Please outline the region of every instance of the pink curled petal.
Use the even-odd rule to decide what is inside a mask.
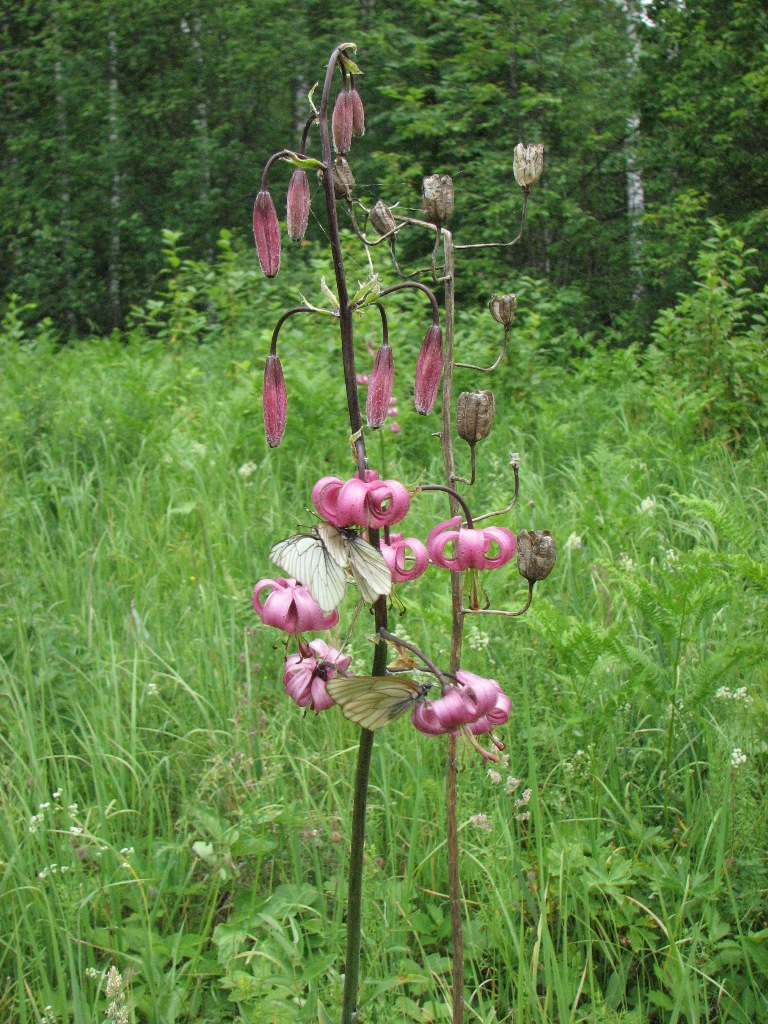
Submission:
[[[501,691],[495,680],[487,679],[474,675],[472,683],[464,683],[465,697],[466,704],[474,711],[470,720],[473,721],[489,713],[494,706]],[[473,676],[473,673],[457,673],[457,679],[462,675]]]
[[[451,559],[444,555],[444,549],[449,542],[458,540],[458,532],[448,528],[459,526],[462,517],[456,516],[449,520],[441,523],[432,528],[428,535],[427,542],[427,548],[430,558],[434,564],[447,569],[458,570],[455,558]]]
[[[312,492],[312,502],[320,516],[328,522],[339,527],[340,523],[336,521],[338,517],[337,509],[338,503],[338,497],[344,482],[337,477],[328,476],[320,479],[314,486]]]
[[[466,726],[467,730],[474,735],[489,733],[493,730],[494,725],[486,714],[480,718]]]
[[[460,531],[456,547],[456,559],[460,569],[470,568],[479,569],[485,568],[485,553],[487,549],[486,539],[483,530],[469,529],[464,529]]]
[[[338,622],[338,613],[334,610],[326,617],[320,607],[305,587],[301,586],[295,588],[293,593],[299,624],[297,632],[316,631],[330,628]]]
[[[329,656],[332,650],[324,640],[320,638],[315,638],[308,645],[314,656],[318,662],[327,661],[331,660]]]
[[[314,711],[318,713],[334,706],[335,702],[330,696],[327,691],[325,681],[321,676],[316,675],[312,678],[311,687],[311,705]]]
[[[277,585],[277,581],[272,579],[261,579],[255,586],[252,597],[252,602],[254,609],[259,616],[263,619],[263,612],[264,608],[263,604],[260,600],[260,595],[263,590],[267,588],[273,588]]]
[[[343,483],[339,491],[336,506],[336,518],[333,523],[341,528],[354,525],[361,526],[366,526],[366,502],[368,485],[357,477],[355,477]]]
[[[500,547],[497,555],[492,557],[486,557],[483,568],[489,569],[498,568],[506,564],[511,560],[515,553],[517,542],[514,534],[505,527],[488,527],[483,531],[488,539],[486,550],[490,548],[491,541],[496,541]]]
[[[434,709],[433,702],[428,701],[416,705],[414,709],[411,717],[413,725],[421,732],[428,735],[438,735],[442,734],[446,731],[434,713]]]
[[[440,698],[433,702],[434,713],[444,729],[448,731],[473,720],[472,709],[468,706],[460,687],[451,688]]]
[[[384,482],[388,489],[390,501],[388,508],[382,513],[385,517],[384,521],[384,525],[392,525],[401,521],[406,515],[410,507],[410,495],[406,487],[398,481],[394,480],[388,480]]]
[[[313,659],[306,659],[306,665],[298,666],[284,675],[284,686],[286,694],[301,707],[307,706],[311,699],[311,684],[316,664]]]
[[[417,538],[409,538],[398,544],[395,551],[396,567],[399,578],[394,581],[399,582],[410,582],[422,575],[427,569],[429,562],[429,558],[426,547]],[[415,562],[410,569],[405,566],[405,553],[407,549],[411,551]]]
[[[265,599],[261,616],[264,623],[288,632],[296,631],[288,626],[292,624],[290,618],[293,601],[292,592],[284,588],[279,589],[275,588]],[[293,616],[295,621],[295,609]]]
[[[508,695],[501,690],[497,695],[495,704],[487,713],[487,717],[494,726],[503,724],[507,722],[512,706],[512,702]]]
[[[379,476],[378,471],[367,469],[369,470],[365,470],[365,476],[364,478],[366,483],[378,482]]]

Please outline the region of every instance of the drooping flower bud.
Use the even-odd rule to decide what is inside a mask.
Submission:
[[[342,156],[337,156],[334,163],[332,170],[333,185],[336,198],[342,199],[351,198],[352,191],[355,181],[351,168],[347,160]]]
[[[281,242],[280,227],[272,197],[267,190],[262,189],[258,194],[255,201],[253,213],[253,227],[254,237],[261,269],[268,278],[274,278],[279,271],[281,250]]]
[[[310,206],[310,191],[306,171],[301,168],[295,168],[289,184],[287,195],[287,230],[289,238],[293,241],[301,241],[307,228]]]
[[[462,392],[458,397],[456,419],[458,435],[472,447],[479,441],[487,437],[490,432],[493,423],[495,412],[495,399],[493,393],[489,391],[482,391],[474,393]]]
[[[365,131],[365,125],[364,108],[361,98],[357,89],[353,86],[350,91],[349,95],[351,99],[353,115],[352,120],[352,132],[355,137],[361,137]]]
[[[376,354],[373,370],[370,376],[366,404],[366,411],[368,426],[373,429],[381,428],[389,412],[394,380],[394,369],[392,349],[388,343],[382,343]]]
[[[452,178],[448,175],[431,175],[423,179],[423,209],[427,219],[438,225],[442,224],[451,216],[454,206],[454,195]]]
[[[493,318],[507,329],[510,327],[513,321],[517,307],[517,300],[514,292],[498,297],[495,293],[489,303],[489,309]]]
[[[353,101],[350,93],[343,89],[337,96],[332,116],[332,132],[335,151],[343,156],[347,154],[350,148],[353,128],[353,120],[354,112]]]
[[[287,415],[287,394],[282,367],[277,355],[270,353],[266,359],[263,387],[263,412],[266,438],[269,446],[275,448],[280,444],[285,430]]]
[[[516,182],[523,188],[528,188],[540,178],[543,172],[543,160],[544,148],[543,144],[537,144],[526,146],[521,142],[514,148],[513,165],[513,171]]]
[[[375,230],[381,235],[387,234],[396,228],[396,222],[389,208],[382,200],[378,200],[369,213],[371,223]]]
[[[423,415],[429,414],[432,410],[435,403],[443,369],[442,332],[440,324],[433,324],[429,329],[425,337],[417,360],[415,380],[414,399],[417,412]]]
[[[518,535],[517,560],[519,573],[529,582],[533,582],[545,579],[554,567],[556,559],[556,546],[555,541],[550,531],[528,531],[523,528]]]

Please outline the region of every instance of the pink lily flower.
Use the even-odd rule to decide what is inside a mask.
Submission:
[[[460,529],[461,516],[456,516],[451,519],[435,526],[428,535],[427,546],[431,560],[436,565],[454,571],[461,571],[469,568],[480,569],[488,569],[499,568],[510,561],[516,551],[516,538],[511,531],[503,527],[490,527],[483,529]],[[453,556],[445,555],[445,548],[453,543]],[[498,547],[498,552],[494,555],[489,554],[494,542]]]
[[[307,645],[301,645],[300,652],[289,656],[285,660],[283,681],[286,693],[301,707],[308,707],[318,713],[331,707],[335,703],[327,692],[326,683],[340,672],[344,673],[351,663],[351,656],[341,655],[340,651],[327,645],[322,639],[315,639]]]
[[[335,610],[326,615],[306,588],[294,579],[277,578],[273,579],[263,579],[256,584],[252,598],[253,607],[264,623],[292,634],[329,629],[338,623],[338,612]],[[262,602],[261,598],[262,592],[268,588],[272,590]]]
[[[336,477],[324,477],[315,484],[312,493],[313,504],[323,519],[340,528],[356,525],[362,527],[378,529],[386,525],[393,525],[404,518],[410,506],[410,496],[406,487],[396,480],[380,481],[376,471],[366,470],[364,481],[357,476],[345,482]]]
[[[403,538],[402,533],[390,534],[389,542],[382,542],[380,548],[382,554],[389,568],[395,583],[409,582],[417,578],[425,572],[429,562],[427,550],[421,541],[415,538]],[[410,551],[414,563],[409,569],[406,564],[406,551]]]

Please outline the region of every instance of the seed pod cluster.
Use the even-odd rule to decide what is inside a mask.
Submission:
[[[343,199],[351,198],[352,192],[355,182],[351,167],[346,159],[342,156],[336,156],[332,170],[332,175],[334,191],[336,198]]]
[[[517,301],[515,293],[509,293],[500,297],[495,294],[489,302],[489,309],[492,316],[497,322],[503,325],[508,330],[513,321],[517,307]]]
[[[520,574],[531,583],[544,579],[548,576],[555,564],[556,558],[556,546],[555,541],[550,531],[528,531],[523,528],[517,536],[517,563]]]
[[[454,194],[452,178],[448,175],[431,175],[423,179],[423,210],[426,218],[437,225],[444,224],[454,211]]]
[[[369,215],[371,223],[375,230],[381,235],[387,234],[395,229],[396,225],[395,220],[389,208],[382,200],[378,200],[371,210]]]
[[[495,399],[493,393],[489,391],[480,391],[475,393],[463,392],[458,397],[456,416],[457,431],[460,437],[472,447],[479,441],[487,437],[492,428],[495,412]]]

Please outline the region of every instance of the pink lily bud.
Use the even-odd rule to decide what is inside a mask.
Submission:
[[[363,481],[357,476],[345,482],[336,477],[324,477],[315,484],[312,493],[312,501],[321,517],[339,528],[358,526],[378,529],[386,525],[393,525],[404,518],[410,506],[410,496],[406,487],[398,481],[392,480],[380,481],[375,471],[367,470]]]
[[[277,579],[263,579],[257,583],[252,596],[253,607],[264,623],[289,633],[298,633],[329,629],[338,623],[338,612],[334,610],[326,616],[307,589],[294,579],[275,578]],[[262,602],[261,598],[262,592],[271,587],[270,592]]]
[[[417,412],[423,415],[429,414],[434,406],[443,370],[442,331],[439,324],[433,324],[429,329],[425,337],[417,360],[415,380],[414,399]]]
[[[435,713],[434,708],[434,702],[428,701],[417,704],[412,713],[411,719],[413,724],[418,730],[427,735],[439,735],[443,734],[447,731]]]
[[[427,548],[431,559],[434,564],[452,571],[462,571],[469,568],[480,569],[498,568],[509,562],[515,553],[516,539],[511,531],[502,527],[492,527],[484,529],[457,529],[461,522],[461,516],[456,516],[449,520],[439,524],[430,531],[427,541]],[[498,546],[498,554],[488,555],[494,541]],[[453,543],[453,556],[445,555],[445,548]]]
[[[310,206],[310,191],[306,171],[301,168],[295,168],[289,184],[287,195],[287,230],[289,238],[296,242],[301,241],[307,228]]]
[[[253,229],[256,247],[261,269],[268,278],[276,277],[280,266],[281,244],[280,227],[272,197],[267,190],[262,189],[258,194],[255,201],[253,213]]]
[[[429,561],[427,550],[423,544],[416,538],[403,539],[402,534],[390,534],[389,543],[382,542],[380,549],[392,575],[393,582],[397,583],[413,581],[425,572]],[[409,569],[406,563],[406,553],[410,549],[414,563]]]
[[[326,682],[336,677],[338,671],[345,672],[351,662],[351,656],[342,656],[339,650],[328,646],[322,639],[316,639],[301,648],[300,652],[289,656],[285,660],[283,681],[286,693],[301,707],[308,707],[316,712],[328,709],[335,703],[327,692]]]
[[[276,448],[280,444],[285,430],[287,415],[287,394],[282,367],[279,359],[276,354],[270,353],[267,358],[265,365],[262,399],[265,430],[266,437],[269,447]]]
[[[361,137],[365,131],[364,107],[361,98],[357,89],[353,86],[350,91],[349,95],[351,99],[352,107],[352,134],[357,137]]]
[[[394,369],[392,349],[388,343],[382,343],[376,354],[373,371],[370,377],[366,405],[366,411],[368,426],[373,429],[380,428],[383,424],[389,411],[390,401],[392,394],[394,379]]]
[[[350,149],[353,129],[354,105],[351,94],[343,89],[337,96],[332,116],[332,132],[335,151],[344,157]]]

